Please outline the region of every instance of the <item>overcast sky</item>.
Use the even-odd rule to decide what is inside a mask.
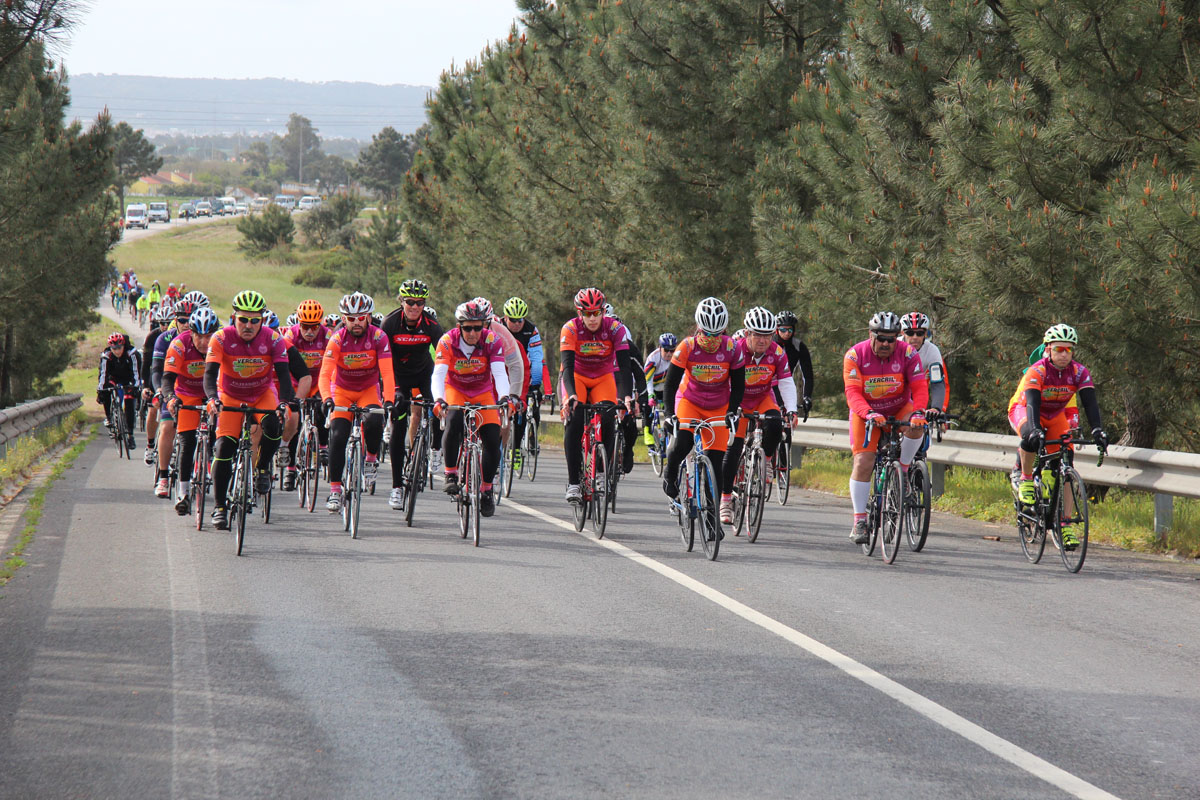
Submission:
[[[517,12],[513,0],[202,0],[84,0],[90,6],[58,53],[70,74],[99,73],[206,78],[283,78],[307,81],[363,81],[385,84],[399,83],[434,86],[442,70],[477,56],[488,42],[506,37]]]

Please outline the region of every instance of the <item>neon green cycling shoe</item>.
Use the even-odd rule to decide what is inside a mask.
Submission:
[[[644,430],[643,440],[644,444],[648,447],[653,446],[654,442],[653,436],[650,430],[648,429]]]
[[[1071,529],[1064,529],[1062,532],[1062,545],[1065,550],[1072,551],[1076,549],[1079,545],[1079,541]]]
[[[1033,480],[1022,480],[1019,485],[1018,496],[1019,501],[1024,505],[1031,506],[1035,504],[1037,498],[1036,487]]]

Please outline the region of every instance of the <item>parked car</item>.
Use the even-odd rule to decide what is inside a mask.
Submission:
[[[274,204],[283,208],[289,211],[294,211],[296,207],[296,198],[293,196],[280,194],[282,195],[276,195],[273,201]]]
[[[251,202],[249,206],[249,210],[251,213],[263,211],[271,202],[265,197],[256,197]]]
[[[211,218],[213,215],[213,207],[211,203],[206,201],[200,201],[195,208],[197,217],[205,216]]]
[[[169,204],[166,202],[150,202],[148,208],[148,218],[150,222],[170,222],[170,215]]]
[[[244,215],[248,214],[249,206],[245,203],[237,203],[235,207],[235,213],[238,215]]]
[[[299,200],[298,209],[301,211],[307,211],[319,207],[322,203],[321,198],[316,196],[304,196]]]
[[[177,215],[182,219],[191,219],[196,217],[197,213],[195,205],[189,202],[185,202],[180,204],[177,208]]]
[[[148,229],[149,225],[148,209],[144,203],[128,204],[125,215],[125,229],[136,228]]]

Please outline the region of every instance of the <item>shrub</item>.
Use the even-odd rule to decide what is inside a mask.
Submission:
[[[300,226],[308,245],[322,249],[337,247],[351,248],[354,241],[354,222],[364,203],[357,196],[338,195],[305,214],[301,221]]]
[[[237,222],[237,230],[243,235],[243,239],[237,246],[252,257],[258,258],[266,256],[273,250],[281,247],[288,250],[293,242],[295,234],[295,225],[289,212],[277,206],[271,205],[265,208],[261,214],[245,216]]]

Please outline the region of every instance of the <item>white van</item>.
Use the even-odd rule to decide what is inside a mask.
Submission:
[[[148,209],[148,218],[151,223],[157,221],[168,223],[170,222],[170,212],[168,202],[150,202]]]
[[[125,216],[125,229],[136,228],[148,229],[149,224],[148,210],[146,204],[136,203],[127,205]]]
[[[289,212],[295,210],[296,206],[296,198],[293,196],[280,194],[282,195],[276,195],[274,199],[274,204],[289,211]]]
[[[221,213],[223,216],[228,215],[234,215],[236,212],[236,199],[230,196],[218,198],[222,206]]]
[[[319,207],[322,203],[321,198],[316,196],[304,196],[300,199],[298,207],[300,211],[307,211]]]

